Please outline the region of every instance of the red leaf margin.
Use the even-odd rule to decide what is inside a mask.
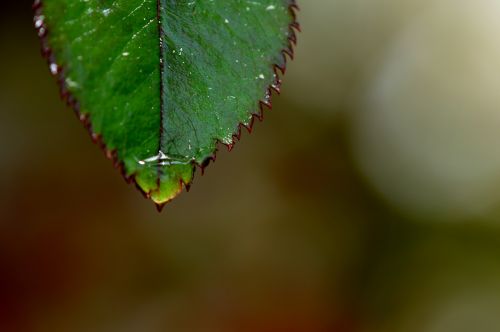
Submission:
[[[94,132],[89,115],[80,113],[80,105],[74,96],[70,93],[66,83],[65,70],[61,65],[57,64],[57,60],[49,44],[48,37],[49,31],[43,19],[43,0],[35,0],[32,6],[34,13],[34,24],[41,43],[41,54],[46,59],[52,74],[57,80],[60,90],[60,97],[69,107],[73,109],[77,117],[88,132],[93,142],[99,146],[106,157],[112,161],[114,168],[118,169],[128,184],[134,184],[147,200],[151,197],[151,192],[146,192],[139,187],[135,179],[135,174],[127,175],[123,162],[118,159],[117,151],[108,149],[101,135]],[[227,147],[228,151],[232,150],[237,141],[241,140],[243,129],[246,129],[251,135],[256,119],[263,121],[264,111],[266,108],[272,110],[272,103],[273,91],[279,95],[282,81],[281,77],[285,75],[288,61],[294,59],[294,49],[297,43],[297,32],[301,31],[300,25],[297,20],[297,12],[299,8],[296,0],[291,0],[289,7],[289,11],[293,19],[289,26],[289,34],[287,47],[281,51],[284,65],[272,64],[275,80],[266,90],[264,99],[258,101],[258,108],[257,113],[252,113],[250,121],[248,125],[242,123],[238,123],[236,132],[232,136],[232,142],[228,144],[216,139],[216,148],[211,157],[207,157],[201,164],[193,161],[194,167],[193,173],[198,168],[203,176],[207,166],[216,160],[219,145],[223,145]],[[184,187],[188,192],[192,183],[185,183],[182,179],[179,184],[181,192]],[[162,204],[155,204],[159,212],[171,200]]]

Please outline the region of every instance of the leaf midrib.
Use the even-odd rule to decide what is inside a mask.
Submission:
[[[163,126],[164,116],[164,77],[165,73],[164,68],[164,61],[165,61],[163,49],[163,40],[164,32],[163,34],[162,13],[165,5],[164,0],[157,0],[157,15],[158,33],[159,47],[160,87],[159,96],[160,94],[160,105],[159,109],[160,115],[159,138],[158,155],[162,154],[162,150],[164,138],[164,130]],[[157,167],[157,180],[158,188],[160,188],[162,172],[162,168],[159,163],[156,167]]]

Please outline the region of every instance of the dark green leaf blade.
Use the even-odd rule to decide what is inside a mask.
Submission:
[[[294,0],[207,0],[189,1],[167,0],[44,0],[35,2],[36,13],[35,23],[44,42],[44,48],[53,74],[58,76],[65,96],[76,109],[92,133],[121,167],[125,176],[136,182],[138,187],[158,204],[163,204],[174,198],[182,189],[182,185],[191,184],[196,165],[200,165],[213,156],[218,142],[231,146],[242,125],[251,126],[260,101],[269,102],[270,87],[279,83],[275,68],[284,68],[286,60],[282,50],[290,51],[290,41],[295,37],[291,27],[294,23]]]

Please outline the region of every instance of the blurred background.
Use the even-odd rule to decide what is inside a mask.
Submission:
[[[205,176],[197,175],[193,189],[169,204],[161,214],[114,170],[74,116],[59,99],[58,90],[39,51],[39,43],[32,25],[31,0],[4,2],[0,14],[0,331],[30,331],[307,332],[487,332],[500,330],[500,154],[500,1],[490,0],[302,0],[299,19],[303,26],[295,61],[290,64],[281,95],[251,136],[246,133],[231,154],[221,148],[216,164],[209,167]]]

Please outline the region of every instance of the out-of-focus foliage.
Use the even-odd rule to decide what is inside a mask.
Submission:
[[[460,218],[488,214],[500,201],[500,151],[494,147],[500,139],[500,95],[497,90],[500,85],[500,22],[495,14],[500,10],[499,1],[481,0],[476,2],[458,1],[437,1],[429,6],[400,30],[385,52],[373,75],[366,83],[366,90],[359,100],[359,110],[354,123],[356,142],[356,155],[363,169],[380,191],[396,204],[412,212],[438,216],[442,218]]]
[[[136,192],[117,179],[112,168],[81,133],[81,127],[61,105],[37,53],[38,43],[30,26],[30,12],[17,5],[3,8],[0,33],[2,45],[9,45],[9,51],[0,53],[3,74],[0,83],[0,295],[1,331],[170,331],[425,332],[498,331],[500,303],[500,246],[495,125],[499,110],[496,99],[496,36],[500,31],[493,19],[498,6],[494,1],[309,0],[302,3],[301,21],[303,28],[296,61],[290,66],[283,94],[255,136],[228,153],[222,153],[210,177],[199,177],[196,187],[158,215],[145,200],[137,205]],[[103,189],[96,192],[94,182],[101,181]]]

